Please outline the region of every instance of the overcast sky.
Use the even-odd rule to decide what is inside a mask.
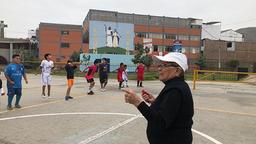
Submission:
[[[229,29],[237,29],[247,27],[256,27],[256,0],[175,0],[152,0],[154,1],[146,0],[0,0],[0,20],[2,20],[9,26],[5,30],[5,37],[22,38],[26,38],[28,35],[28,30],[37,28],[40,22],[72,24],[77,24],[81,25],[89,9],[94,9],[114,11],[129,13],[173,17],[177,17],[186,18],[191,17],[201,19],[205,22],[216,21],[221,21],[222,30]]]

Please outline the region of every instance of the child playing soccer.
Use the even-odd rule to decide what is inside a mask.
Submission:
[[[117,79],[119,83],[119,89],[123,88],[122,87],[123,80],[122,75],[122,74],[124,70],[123,66],[125,65],[122,63],[120,63],[120,66],[117,70]]]
[[[85,76],[85,77],[87,81],[87,83],[91,84],[89,85],[89,89],[87,93],[88,95],[92,95],[95,93],[92,91],[92,87],[93,88],[95,84],[94,79],[94,75],[97,71],[97,68],[99,64],[99,61],[97,60],[95,60],[93,65],[92,65],[88,67],[88,71]]]
[[[128,72],[127,65],[124,65],[124,69],[122,75],[123,80],[124,84],[124,86],[128,87]]]
[[[70,92],[72,87],[74,83],[74,71],[77,67],[75,64],[74,66],[72,60],[68,60],[66,66],[65,64],[65,68],[67,75],[67,79],[68,87],[66,93],[65,100],[73,99],[74,98],[70,96]]]
[[[136,69],[137,75],[137,87],[144,87],[142,86],[142,82],[144,79],[144,65],[141,63],[139,63]]]

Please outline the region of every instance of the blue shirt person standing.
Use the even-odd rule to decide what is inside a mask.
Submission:
[[[108,82],[108,73],[109,69],[107,68],[109,68],[109,64],[108,63],[107,58],[102,58],[101,64],[99,66],[99,78],[101,86],[101,91],[105,91],[106,90],[105,88]]]
[[[28,81],[25,72],[24,67],[21,63],[21,59],[20,55],[16,54],[15,53],[12,57],[12,63],[11,63],[6,67],[5,72],[5,76],[7,80],[7,87],[8,103],[7,108],[8,110],[12,110],[12,101],[15,94],[16,96],[15,108],[21,108],[21,106],[19,104],[20,99],[22,95],[22,77],[24,78],[26,83],[28,83]]]

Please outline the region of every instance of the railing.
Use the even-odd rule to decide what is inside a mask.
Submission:
[[[199,81],[207,81],[230,82],[251,83],[252,83],[256,84],[256,73],[242,72],[237,72],[223,71],[219,71],[201,70],[194,70],[193,77],[193,90],[197,89],[196,88],[196,82]]]

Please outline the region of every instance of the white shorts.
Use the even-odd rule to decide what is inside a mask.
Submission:
[[[42,73],[41,76],[41,80],[43,85],[51,85],[51,83],[52,79],[50,74],[46,74]]]

